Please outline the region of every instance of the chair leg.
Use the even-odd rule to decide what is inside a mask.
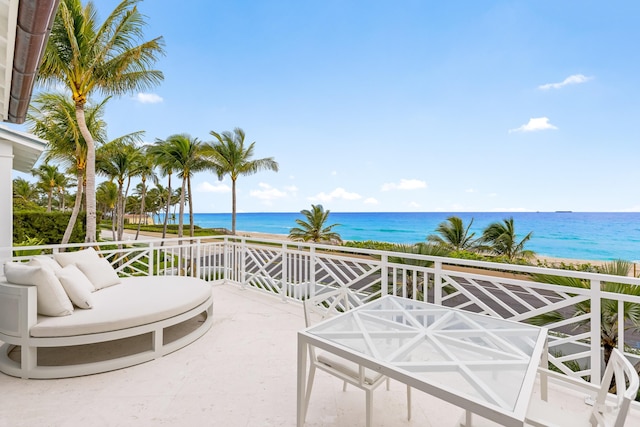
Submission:
[[[411,400],[412,402],[411,395],[411,387],[407,385],[407,419],[410,420],[411,420]]]
[[[347,383],[348,385],[347,381],[344,381],[343,384],[343,392],[346,392],[347,388]]]
[[[366,390],[366,427],[371,427],[372,423],[373,397],[373,390],[369,389]]]
[[[390,380],[387,376],[386,383],[386,388],[388,392],[390,389]]]

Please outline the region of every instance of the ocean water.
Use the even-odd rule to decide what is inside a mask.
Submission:
[[[436,227],[448,217],[454,215],[460,217],[467,224],[473,219],[471,230],[478,236],[490,224],[513,216],[516,234],[521,238],[532,231],[532,239],[524,246],[539,255],[580,260],[605,260],[623,259],[631,261],[640,260],[640,213],[531,212],[523,213],[500,213],[486,212],[470,213],[412,212],[400,213],[396,212],[354,213],[330,212],[328,224],[341,224],[333,229],[345,240],[371,240],[398,243],[413,243],[425,241],[427,235],[435,233]],[[279,234],[288,234],[290,229],[296,226],[295,219],[302,218],[300,212],[292,213],[237,213],[237,230]],[[231,214],[216,213],[212,214],[199,213],[194,215],[195,222],[198,226],[231,228]]]

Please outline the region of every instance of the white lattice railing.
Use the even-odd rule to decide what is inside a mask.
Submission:
[[[302,300],[325,288],[343,288],[365,302],[387,294],[392,294],[518,321],[527,321],[551,313],[560,313],[558,317],[545,325],[550,331],[549,361],[567,374],[578,377],[590,376],[592,382],[598,382],[602,367],[600,311],[604,301],[613,300],[618,306],[617,323],[618,346],[633,359],[628,347],[639,347],[640,335],[624,317],[625,304],[640,304],[640,292],[629,294],[606,292],[601,289],[601,282],[621,283],[632,289],[640,289],[640,279],[580,272],[407,254],[329,246],[236,237],[225,237],[217,239],[208,238],[152,240],[93,244],[122,276],[141,275],[189,275],[226,283],[233,283],[276,295],[283,300]],[[581,289],[530,280],[533,273],[570,277],[583,281],[587,285]],[[36,252],[44,253],[81,248],[82,244],[12,248],[24,252],[13,257],[17,260],[26,260]],[[585,312],[575,315],[579,308]]]

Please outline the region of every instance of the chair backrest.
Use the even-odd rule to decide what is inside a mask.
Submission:
[[[613,349],[602,380],[601,387],[592,411],[591,418],[592,425],[612,427],[623,427],[631,403],[636,397],[639,388],[640,382],[637,371],[628,359],[617,349]],[[607,402],[607,398],[609,394],[609,388],[613,379],[615,379],[615,402],[612,404]]]
[[[363,304],[356,294],[348,289],[344,288],[327,288],[320,291],[315,295],[304,300],[304,305],[305,323],[307,328],[317,322],[352,309]]]

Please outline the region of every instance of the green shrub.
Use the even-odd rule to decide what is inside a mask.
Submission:
[[[14,244],[26,241],[31,238],[36,239],[44,244],[59,244],[61,241],[70,218],[71,212],[38,212],[30,211],[28,212],[14,212],[13,219],[13,238]],[[83,242],[85,237],[86,232],[85,221],[86,216],[82,212],[78,217],[70,239],[70,243]]]

